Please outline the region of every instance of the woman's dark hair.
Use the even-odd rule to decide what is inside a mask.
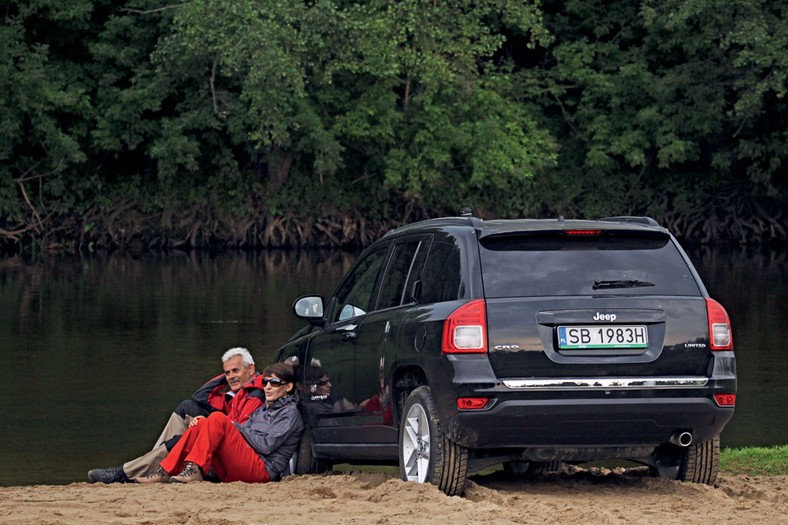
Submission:
[[[295,388],[295,374],[294,369],[290,364],[284,363],[274,363],[266,367],[263,372],[263,376],[269,376],[272,374],[285,381],[291,385],[287,392],[288,395],[293,393]]]

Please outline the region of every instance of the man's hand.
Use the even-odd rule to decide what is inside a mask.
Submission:
[[[206,418],[203,416],[194,416],[189,423],[189,426],[190,428],[195,426],[202,420]]]

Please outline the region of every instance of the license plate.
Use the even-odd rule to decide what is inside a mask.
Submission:
[[[648,333],[645,325],[590,325],[586,326],[558,326],[558,345],[560,349],[628,348],[648,348]]]

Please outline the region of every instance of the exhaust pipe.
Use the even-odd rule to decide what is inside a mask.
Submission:
[[[678,433],[674,434],[670,439],[670,443],[683,447],[689,446],[693,442],[693,437],[691,433],[687,431],[685,431]]]

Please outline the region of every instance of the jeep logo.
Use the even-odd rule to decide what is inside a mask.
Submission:
[[[592,319],[598,321],[615,321],[617,316],[614,314],[601,314],[598,311]]]

